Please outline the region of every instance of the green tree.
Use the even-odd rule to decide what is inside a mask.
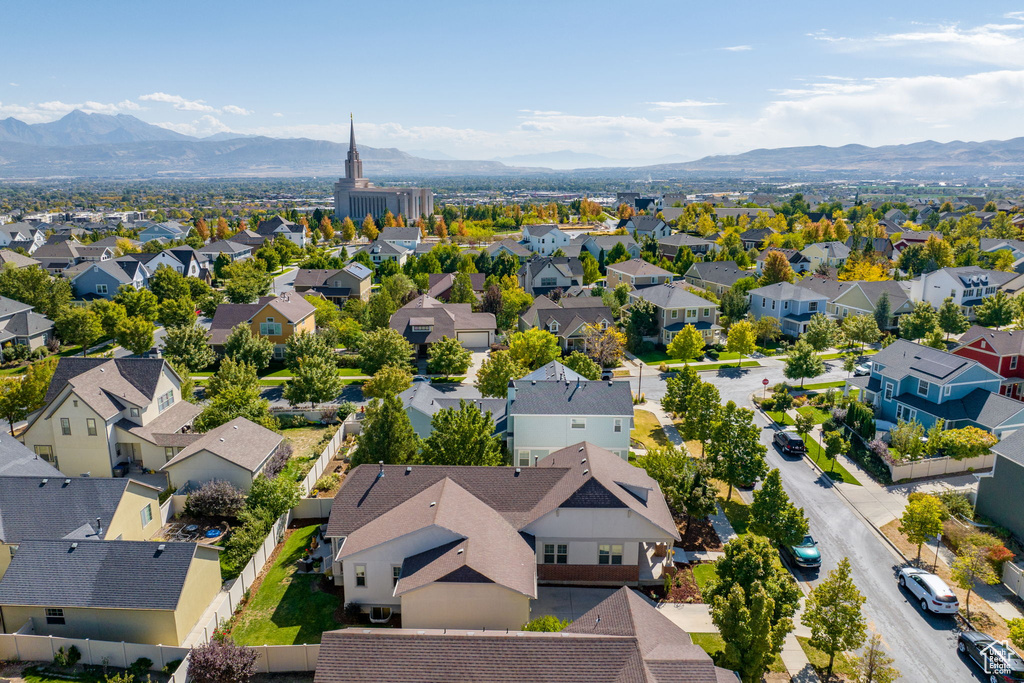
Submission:
[[[537,328],[531,328],[525,331],[516,332],[509,338],[509,354],[518,364],[531,370],[536,369],[561,357],[561,351],[557,337],[549,331]]]
[[[251,259],[244,261],[235,261],[225,269],[225,274],[228,278],[225,290],[228,300],[232,303],[241,304],[254,302],[260,297],[269,293],[271,285],[271,278]]]
[[[157,320],[159,313],[159,301],[153,293],[146,289],[136,289],[130,285],[121,285],[113,301],[122,305],[128,317],[138,317],[153,322]]]
[[[355,240],[356,230],[355,224],[350,217],[346,216],[342,221],[340,231],[342,241],[349,244]]]
[[[667,379],[665,394],[661,402],[662,408],[667,412],[683,420],[687,419],[686,410],[689,396],[701,382],[696,370],[690,366],[684,366],[682,370]]]
[[[340,323],[341,317],[341,312],[336,304],[319,296],[307,296],[303,298],[316,309],[314,316],[316,327],[320,329],[333,329]]]
[[[900,672],[893,665],[894,659],[887,654],[883,646],[881,636],[875,633],[868,639],[868,643],[861,655],[854,657],[851,663],[858,683],[895,683],[900,677]]]
[[[0,268],[0,295],[31,305],[39,312],[55,321],[68,306],[72,298],[72,289],[69,281],[64,278],[54,278],[45,270],[39,266],[32,266],[25,268],[15,268],[12,263]]]
[[[496,315],[498,327],[503,330],[510,330],[516,327],[520,317],[533,303],[533,297],[518,286],[503,288],[501,292],[501,310]]]
[[[287,339],[285,346],[285,365],[294,372],[303,359],[320,358],[336,366],[333,350],[327,345],[324,336],[307,332],[297,333]]]
[[[968,319],[962,312],[960,306],[955,303],[952,297],[947,297],[938,310],[937,317],[938,326],[942,331],[946,333],[946,340],[948,340],[950,334],[960,334],[966,331],[970,326]]]
[[[511,355],[509,351],[500,350],[491,353],[489,357],[484,359],[477,373],[476,385],[483,397],[503,398],[507,396],[508,382],[520,378],[527,374],[528,370],[517,362]]]
[[[274,350],[274,343],[268,338],[257,335],[253,335],[249,324],[243,322],[235,326],[231,331],[225,341],[224,348],[225,357],[252,365],[258,372],[268,367],[273,356]]]
[[[823,362],[809,343],[801,339],[791,347],[785,363],[784,376],[788,379],[793,380],[800,379],[802,388],[805,379],[817,377],[825,372],[825,367]]]
[[[645,470],[649,476],[657,482],[671,510],[678,515],[685,513],[686,521],[683,530],[684,535],[691,519],[703,519],[715,512],[717,492],[711,481],[711,472],[709,463],[705,460],[691,458],[682,450],[673,446],[669,446],[663,449],[651,449],[646,456],[638,459],[636,464]]]
[[[178,299],[192,296],[190,290],[182,274],[165,265],[160,265],[151,276],[147,286],[160,303],[173,299]]]
[[[263,510],[271,520],[275,520],[283,515],[296,506],[301,498],[301,492],[298,482],[279,476],[269,479],[264,473],[254,478],[246,499],[245,507],[249,510]]]
[[[362,323],[364,329],[368,332],[383,328],[387,328],[391,317],[397,309],[395,303],[387,293],[382,291],[372,294],[363,312]]]
[[[449,294],[449,303],[455,303],[472,304],[476,302],[477,298],[473,288],[471,276],[467,273],[461,272],[455,275],[455,279]]]
[[[115,338],[118,324],[127,317],[125,309],[123,306],[113,301],[102,299],[98,299],[89,304],[89,309],[98,316],[104,335],[109,338]]]
[[[134,355],[141,355],[151,350],[153,346],[155,327],[152,322],[139,318],[125,318],[118,323],[114,336],[118,344],[128,350]]]
[[[945,509],[940,500],[934,496],[924,495],[913,499],[908,504],[900,520],[899,531],[905,535],[909,541],[917,546],[917,559],[920,559],[922,545],[929,538],[937,535],[942,532]]]
[[[812,347],[814,351],[821,352],[836,345],[840,337],[840,331],[836,321],[820,313],[816,313],[809,319],[807,331],[800,337]]]
[[[879,330],[884,331],[889,328],[892,314],[890,298],[887,292],[883,292],[876,302],[873,314]]]
[[[850,447],[850,442],[844,439],[841,431],[829,431],[824,434],[826,449],[826,457],[831,460],[830,475],[834,467],[838,455],[849,451]]]
[[[685,413],[685,419],[681,425],[680,431],[684,438],[696,440],[702,445],[702,457],[707,443],[713,436],[716,422],[721,414],[720,396],[717,388],[710,383],[700,382],[689,394],[686,400]]]
[[[938,319],[935,310],[929,303],[923,301],[917,303],[909,314],[904,315],[899,318],[899,332],[901,337],[912,340],[918,340],[923,338],[938,327]]]
[[[712,605],[712,618],[726,646],[717,663],[736,672],[743,683],[759,683],[775,653],[772,648],[772,626],[771,615],[775,607],[774,603],[760,583],[756,583],[747,591],[738,585],[734,585],[726,598],[718,597]]]
[[[800,621],[811,630],[810,644],[830,656],[825,679],[831,679],[836,654],[859,648],[866,639],[866,621],[861,609],[866,599],[858,590],[852,579],[849,559],[844,557],[835,569],[830,571],[826,578],[813,588],[807,599]]]
[[[625,327],[627,348],[634,353],[638,353],[643,345],[643,338],[652,335],[657,328],[657,309],[654,304],[646,299],[636,299],[629,308]]]
[[[714,469],[715,476],[729,485],[727,499],[731,499],[731,494],[734,486],[749,485],[767,473],[767,465],[765,460],[766,448],[760,441],[760,428],[753,422],[753,412],[747,409],[738,407],[732,400],[724,406],[712,430],[706,451]]]
[[[398,397],[393,395],[380,399],[373,399],[368,406],[357,448],[351,460],[352,467],[368,463],[402,464],[415,462],[420,442]]]
[[[399,332],[388,327],[384,327],[369,332],[364,335],[360,346],[361,368],[366,373],[372,375],[386,365],[409,366],[413,355],[413,347]]]
[[[686,326],[673,337],[667,348],[667,354],[672,358],[677,358],[685,360],[689,360],[697,358],[703,351],[705,344],[704,339],[700,332],[691,324]]]
[[[729,329],[727,339],[726,350],[731,353],[736,353],[745,356],[749,355],[756,350],[756,334],[753,325],[749,322],[743,320],[732,325]],[[741,366],[742,358],[737,362],[737,367]]]
[[[590,252],[584,250],[581,255],[580,260],[583,267],[583,285],[589,285],[601,278],[601,273],[599,265]]]
[[[562,361],[563,365],[586,378],[590,380],[599,380],[601,376],[602,370],[600,365],[585,354],[579,351],[574,351]]]
[[[318,403],[326,403],[335,400],[342,390],[344,383],[338,372],[337,364],[332,359],[316,355],[300,358],[297,367],[292,370],[292,377],[286,384],[283,391],[283,395],[292,405],[307,402],[312,406]]]
[[[730,329],[732,324],[741,321],[746,315],[749,309],[749,302],[745,292],[742,292],[735,287],[733,287],[723,293],[721,297],[719,306],[721,315],[723,319],[723,326]]]
[[[379,370],[368,380],[363,384],[363,395],[367,398],[383,398],[387,396],[400,394],[411,386],[412,380],[412,375],[406,366],[386,365]]]
[[[783,487],[779,469],[772,469],[765,478],[760,489],[753,493],[753,502],[749,508],[751,530],[782,546],[791,546],[799,543],[808,532],[808,523],[803,511],[791,502]]]
[[[755,335],[762,345],[766,346],[770,343],[780,338],[782,334],[779,322],[776,318],[769,316],[762,316],[761,318],[753,322]]]
[[[560,632],[569,626],[571,622],[568,620],[562,620],[555,616],[549,615],[545,615],[534,619],[526,623],[522,628],[523,631],[542,632]]]
[[[795,420],[795,428],[797,433],[803,438],[813,430],[814,424],[814,419],[811,414],[797,413],[797,416]]]
[[[160,304],[159,311],[159,321],[166,328],[170,328],[195,325],[196,319],[196,307],[194,303],[188,296],[182,298],[165,300]]]
[[[191,372],[196,372],[204,369],[215,361],[215,356],[209,341],[209,335],[207,331],[198,325],[187,326],[168,329],[164,338],[163,355],[167,359],[184,366]]]
[[[428,349],[428,358],[427,369],[429,373],[443,375],[449,377],[463,375],[467,372],[471,364],[471,352],[467,349],[456,339],[443,336],[442,339],[431,344]]]
[[[459,408],[444,408],[435,413],[431,420],[432,434],[424,441],[422,458],[425,465],[496,466],[504,463],[504,448],[499,438],[494,435],[495,425],[490,411],[482,412],[474,403],[460,400]]]
[[[979,584],[992,585],[998,584],[1000,579],[986,556],[987,548],[979,547],[968,541],[963,543],[951,568],[951,577],[955,585],[966,591],[965,612],[967,619],[970,620],[970,598],[974,588]]]
[[[260,396],[259,386],[229,386],[212,399],[194,421],[194,429],[200,433],[208,431],[239,417],[243,417],[269,429],[278,429],[278,421],[269,413],[269,402]]]
[[[68,307],[55,322],[55,331],[58,337],[68,345],[82,345],[82,355],[85,356],[88,348],[103,336],[103,331],[100,319],[93,311],[85,308],[74,308]]]
[[[864,344],[868,344],[876,342],[880,338],[881,333],[873,316],[864,314],[848,316],[844,320],[842,326],[843,331],[846,337],[852,341],[860,344],[862,350]]]
[[[0,382],[0,415],[8,421],[10,433],[14,437],[14,423],[26,418],[28,413],[22,402],[20,389],[22,383],[19,378],[11,377],[1,377]]]
[[[233,387],[241,387],[259,392],[259,381],[255,367],[248,363],[228,358],[224,358],[217,371],[210,377],[205,392],[206,399],[212,399],[221,393]]]
[[[1000,328],[1012,322],[1017,308],[1015,301],[1008,296],[1004,291],[998,291],[995,295],[987,297],[975,309],[977,324],[985,327]]]

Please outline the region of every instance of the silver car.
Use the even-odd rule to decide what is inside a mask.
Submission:
[[[955,615],[959,609],[958,599],[952,590],[941,578],[934,574],[914,567],[905,567],[900,570],[898,581],[900,587],[909,591],[918,601],[922,610],[938,614],[946,614]]]

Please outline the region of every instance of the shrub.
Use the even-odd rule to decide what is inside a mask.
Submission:
[[[967,544],[980,548],[989,548],[1002,544],[1000,540],[992,535],[962,524],[953,519],[949,519],[944,522],[943,529],[943,537],[954,552],[958,553]]]
[[[81,658],[81,651],[73,645],[67,648],[61,646],[54,655],[53,663],[57,666],[64,667],[70,667],[75,665]]]
[[[279,477],[272,480],[265,476],[259,476],[254,479],[245,503],[246,512],[252,513],[261,509],[271,523],[297,504],[300,498],[299,487],[297,482],[284,477]]]
[[[188,671],[188,678],[197,683],[246,683],[256,674],[256,666],[259,655],[257,650],[236,645],[229,639],[221,643],[211,643],[191,649]]]
[[[336,407],[332,406],[328,406],[321,409],[321,423],[333,423],[338,414],[338,411]]]
[[[344,606],[343,613],[344,621],[349,624],[357,624],[361,619],[362,611],[360,605],[350,602]]]
[[[949,514],[955,516],[966,519],[973,519],[974,515],[974,508],[965,494],[954,492],[945,492],[938,494],[938,498],[943,504]]]
[[[924,435],[924,428],[920,423],[913,421],[908,423],[900,421],[890,433],[890,443],[892,449],[900,454],[899,460],[907,460],[912,461],[920,459],[924,450],[924,443],[920,440]]]
[[[762,400],[760,404],[762,409],[766,411],[771,411],[775,410],[775,401],[773,397],[769,397]]]
[[[182,659],[176,659],[170,661],[166,663],[162,670],[163,673],[169,676],[173,675],[179,667],[182,662]]]
[[[183,512],[188,516],[209,517],[236,517],[241,510],[245,502],[245,494],[229,482],[225,481],[211,481],[205,483],[196,491],[188,495]]]
[[[720,354],[720,350],[713,348],[707,350],[706,354],[707,360],[715,361],[719,360]]]
[[[282,429],[302,427],[306,427],[310,424],[307,418],[303,414],[295,415],[289,415],[280,415],[278,419]]]
[[[874,414],[872,408],[868,405],[860,401],[854,401],[848,406],[845,417],[845,424],[864,439],[869,440],[874,438],[876,432]]]
[[[222,556],[222,573],[225,580],[237,577],[269,534],[273,526],[273,518],[269,518],[264,511],[258,511],[254,513],[248,510],[243,510],[239,517],[242,522],[242,526],[234,530],[225,545],[225,549]]]
[[[315,484],[311,492],[311,493],[324,492],[330,491],[340,483],[340,474],[336,473],[326,474],[320,477]]]
[[[128,671],[124,672],[118,673],[111,675],[106,675],[104,678],[105,683],[134,683],[136,675]]]
[[[150,659],[145,657],[140,657],[133,662],[128,668],[128,670],[132,675],[141,677],[152,668],[154,662]]]
[[[1001,544],[989,546],[986,557],[992,564],[998,575],[1001,577],[1003,565],[1006,561],[1013,559],[1014,553]]]
[[[892,455],[890,452],[888,445],[879,439],[874,439],[867,444],[869,451],[876,457],[885,462],[892,462]]]
[[[356,411],[356,406],[352,402],[346,401],[336,405],[336,417],[339,422],[344,421],[348,416]]]
[[[571,622],[567,620],[563,620],[551,615],[541,616],[530,621],[523,626],[523,631],[546,632],[559,632],[569,626]],[[666,578],[671,578],[667,573]]]
[[[336,357],[336,361],[339,368],[356,369],[361,368],[362,358],[359,354],[341,354]]]
[[[292,455],[294,450],[291,442],[286,440],[281,443],[277,450],[264,467],[264,472],[268,478],[275,478],[283,469]]]

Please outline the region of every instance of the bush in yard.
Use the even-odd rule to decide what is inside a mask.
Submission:
[[[899,421],[897,425],[890,433],[890,442],[891,450],[899,454],[899,461],[914,461],[921,458],[924,448],[924,443],[920,440],[924,435],[924,427],[916,421],[908,422]]]
[[[360,605],[356,603],[350,602],[345,604],[343,611],[343,619],[348,624],[357,624],[361,619],[362,611]]]
[[[140,657],[133,662],[128,668],[128,670],[132,675],[141,677],[146,674],[146,672],[150,670],[153,665],[153,661],[151,659],[144,657]]]
[[[116,673],[112,675],[106,675],[104,679],[104,683],[134,683],[135,679],[135,674],[125,671],[126,672]]]
[[[942,450],[950,457],[956,460],[960,460],[987,454],[997,442],[997,438],[990,433],[973,426],[969,426],[959,429],[952,429],[942,432]]]
[[[541,616],[526,623],[522,629],[523,631],[544,632],[559,632],[566,628],[570,625],[571,621],[567,620],[563,620],[551,615]]]
[[[239,520],[243,526],[234,529],[225,545],[225,549],[222,556],[223,578],[228,580],[239,575],[246,563],[250,560],[272,529],[274,519],[265,514],[262,510],[253,511],[246,509],[239,514]]]
[[[868,405],[859,401],[854,401],[848,406],[845,417],[845,424],[864,439],[869,440],[874,438],[876,430],[874,414],[872,408]]]
[[[73,645],[67,648],[61,646],[54,655],[53,663],[57,666],[66,667],[74,666],[81,658],[81,651]]]
[[[301,497],[298,483],[283,477],[271,479],[265,476],[258,476],[253,481],[245,505],[247,511],[263,510],[272,522],[297,504]]]
[[[185,502],[184,512],[187,516],[202,517],[235,517],[241,510],[245,503],[245,494],[229,482],[225,481],[211,481],[205,483],[197,490],[189,494]]]
[[[969,545],[986,549],[1002,545],[1001,540],[993,535],[980,531],[972,527],[966,526],[952,519],[948,519],[943,524],[942,531],[943,537],[953,551],[959,553],[961,549]]]
[[[264,467],[263,473],[269,478],[273,479],[281,472],[293,454],[293,447],[290,441],[283,441],[279,446],[277,450]]]
[[[330,474],[326,474],[320,477],[315,484],[311,493],[324,492],[330,491],[340,483],[340,474],[336,472]]]
[[[211,643],[192,648],[190,652],[188,672],[189,679],[198,683],[246,683],[256,674],[256,664],[259,657],[257,650],[236,645],[229,639],[221,643]]]
[[[951,491],[938,494],[938,497],[950,515],[966,519],[973,519],[974,515],[974,509],[969,499],[964,494]]]
[[[182,662],[182,659],[176,659],[168,662],[165,665],[162,669],[163,673],[171,677],[176,671]]]

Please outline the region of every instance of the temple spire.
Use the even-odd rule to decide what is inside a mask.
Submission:
[[[347,154],[345,165],[346,174],[345,175],[346,179],[354,182],[362,179],[362,164],[356,146],[354,132],[354,118],[350,112],[350,148]]]
[[[352,113],[350,113],[350,151],[356,151],[356,146],[354,132],[354,118]]]

